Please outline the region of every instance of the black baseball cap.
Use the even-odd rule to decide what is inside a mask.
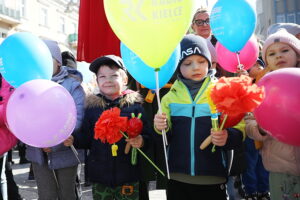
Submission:
[[[100,57],[96,59],[90,64],[89,69],[91,71],[95,73],[96,75],[98,70],[101,65],[109,65],[114,64],[118,67],[126,72],[127,71],[124,64],[122,59],[120,57],[113,55],[106,55],[101,57]]]

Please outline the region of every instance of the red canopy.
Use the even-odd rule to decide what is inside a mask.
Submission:
[[[80,0],[79,20],[78,43],[77,56],[77,60],[80,61],[92,62],[95,59],[100,56],[111,54],[120,56],[120,41],[117,37],[113,32],[108,22],[105,14],[103,0]]]

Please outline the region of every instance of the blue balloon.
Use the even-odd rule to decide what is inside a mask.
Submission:
[[[19,33],[15,33],[4,40],[0,46],[0,72],[3,76],[5,80],[11,84],[12,86],[17,87],[28,81],[36,79],[46,79],[50,80],[52,76],[53,70],[53,62],[51,54],[48,48],[44,42],[36,36],[30,33],[26,32]]]
[[[250,4],[245,0],[219,0],[214,6],[211,12],[210,19],[210,24],[212,31],[214,35],[220,43],[232,52],[237,52],[241,50],[245,45],[253,33],[255,29],[256,25],[256,14],[254,10]]]
[[[121,44],[121,55],[127,70],[131,75],[134,79],[147,88],[152,89],[156,89],[155,68],[153,68],[144,63],[138,56],[122,43]],[[167,63],[163,65],[160,69],[158,73],[159,75],[159,88],[163,87],[170,80],[176,69],[180,58],[180,45],[178,45],[167,62]]]

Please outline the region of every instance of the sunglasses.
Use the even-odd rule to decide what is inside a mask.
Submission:
[[[209,18],[205,19],[207,20],[200,20],[202,19],[194,20],[194,23],[198,26],[203,26],[204,24],[209,25]]]

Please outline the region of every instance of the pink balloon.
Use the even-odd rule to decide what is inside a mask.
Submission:
[[[238,63],[237,54],[228,50],[221,43],[217,42],[216,46],[216,50],[218,58],[218,62],[223,69],[230,72],[235,73],[237,70]],[[248,70],[249,69],[255,64],[259,55],[259,48],[256,40],[253,36],[246,44],[240,52],[239,56],[240,62],[240,63],[244,65],[244,69]]]
[[[15,90],[8,101],[6,113],[8,126],[12,133],[23,142],[29,145],[41,148],[54,146],[62,142],[70,136],[76,125],[76,109],[74,101],[72,97],[66,89],[57,83],[48,80],[40,79],[29,81],[23,84]]]
[[[254,114],[258,123],[261,127],[269,132],[272,136],[276,138],[280,141],[289,144],[293,145],[300,146],[300,133],[299,129],[300,121],[300,92],[299,88],[300,78],[300,68],[283,68],[270,73],[265,76],[259,81],[258,86],[265,86],[265,92],[266,96],[264,100],[260,106],[255,109]]]

